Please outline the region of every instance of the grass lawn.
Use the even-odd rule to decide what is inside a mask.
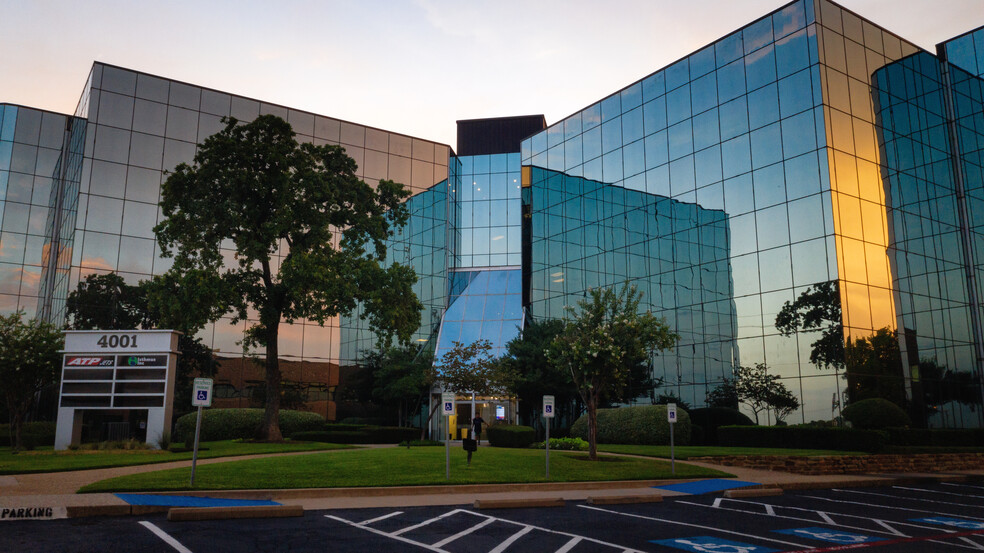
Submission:
[[[676,459],[685,459],[693,457],[739,455],[783,455],[806,456],[833,455],[866,455],[862,452],[802,449],[787,449],[743,447],[693,446],[676,446],[674,453]],[[670,446],[599,444],[597,450],[605,452],[637,455],[651,457],[670,458]]]
[[[0,448],[0,475],[71,471],[169,462],[192,459],[192,451],[177,453],[158,450],[60,451],[56,452],[48,448],[14,454],[9,447]],[[203,442],[199,451],[199,459],[270,453],[324,450],[346,448],[351,446],[312,442],[286,443],[251,443],[228,440],[229,441]]]
[[[466,453],[459,448],[451,450],[451,480],[445,480],[445,450],[441,447],[417,447],[413,448],[368,449],[286,457],[233,461],[197,467],[195,489],[239,489],[390,486],[417,485],[544,482],[544,453],[538,450],[483,447],[474,454],[471,466],[466,465]],[[552,482],[612,480],[672,479],[669,462],[660,460],[605,456],[598,463],[587,460],[586,453],[552,452],[550,473]],[[189,489],[190,468],[150,472],[105,480],[82,488],[80,492],[160,491]],[[729,473],[677,463],[675,478],[732,477]]]

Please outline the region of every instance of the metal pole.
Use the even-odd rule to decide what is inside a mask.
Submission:
[[[199,404],[198,409],[195,436],[193,451],[192,468],[191,473],[190,484],[193,488],[195,481],[195,474],[198,454],[200,433],[202,418],[203,407]]]
[[[450,430],[450,417],[446,415],[443,417],[446,422],[445,440],[446,450],[446,480],[450,480],[450,440],[449,436]]]
[[[550,466],[549,454],[550,448],[549,450],[550,432],[549,433],[550,425],[550,418],[546,418],[545,424],[546,428],[545,451],[546,449],[546,479],[549,480],[550,478],[550,474],[549,470]]]
[[[674,442],[674,426],[676,426],[672,423],[668,426],[670,426],[670,436],[671,458],[671,473],[675,476],[675,465]]]

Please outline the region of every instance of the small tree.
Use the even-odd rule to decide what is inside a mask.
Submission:
[[[497,360],[516,376],[513,388],[519,402],[519,413],[523,421],[527,421],[533,418],[534,411],[540,409],[543,395],[554,395],[558,411],[569,408],[570,401],[578,396],[569,371],[564,367],[559,367],[549,362],[547,352],[550,344],[564,328],[564,321],[556,319],[549,319],[541,321],[534,321],[527,325],[519,336],[507,343],[505,356]]]
[[[758,362],[754,367],[736,367],[734,371],[735,379],[734,387],[740,402],[745,403],[753,412],[756,424],[759,424],[758,412],[773,409],[776,415],[777,422],[781,420],[799,407],[799,401],[785,386],[778,375],[769,374],[767,364]]]
[[[438,378],[445,390],[459,393],[470,392],[484,396],[508,393],[513,385],[515,378],[511,370],[496,362],[490,354],[492,347],[488,340],[481,339],[467,345],[456,341],[452,341],[452,348],[446,351],[441,357],[438,369]]]
[[[734,379],[724,378],[723,381],[706,395],[706,402],[708,407],[728,408],[737,410],[739,403],[739,399],[735,387],[735,383]]]
[[[393,347],[367,353],[362,360],[363,373],[369,378],[369,386],[372,399],[384,405],[396,406],[398,414],[398,424],[403,425],[421,406],[426,399],[437,378],[432,355],[418,350],[412,347]],[[430,419],[429,414],[423,428]]]
[[[678,336],[669,329],[664,320],[658,318],[649,311],[640,312],[641,295],[634,286],[626,285],[618,292],[611,288],[589,290],[589,298],[579,301],[577,309],[569,308],[573,315],[566,323],[563,330],[552,343],[548,352],[549,360],[559,367],[567,369],[587,409],[588,419],[589,458],[597,460],[597,411],[601,397],[607,393],[619,394],[626,386],[633,368],[643,363],[657,351],[667,350],[677,342]]]
[[[202,313],[212,320],[225,313],[233,313],[235,321],[250,320],[243,346],[265,347],[266,407],[260,435],[265,440],[281,441],[279,422],[281,376],[278,345],[280,324],[305,318],[322,325],[333,316],[351,314],[361,301],[364,315],[386,346],[394,334],[405,342],[419,326],[422,306],[411,288],[417,277],[411,268],[395,263],[384,267],[388,241],[409,216],[402,201],[410,195],[401,185],[384,179],[373,188],[356,176],[356,163],[341,146],[299,144],[289,123],[275,116],[264,115],[245,125],[228,118],[224,129],[203,141],[191,165],[180,164],[161,187],[163,221],[154,228],[163,253],[176,259],[166,278],[178,283],[176,299],[192,314]],[[231,246],[235,256],[226,263],[222,248]]]
[[[22,310],[9,315],[0,315],[0,380],[10,419],[11,441],[15,449],[20,449],[24,446],[21,433],[22,426],[37,393],[58,380],[61,356],[59,352],[64,346],[64,335],[52,324],[36,319],[24,323]]]

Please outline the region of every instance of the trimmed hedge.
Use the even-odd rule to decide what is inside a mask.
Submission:
[[[533,428],[526,426],[503,424],[497,424],[487,427],[488,442],[494,447],[517,448],[526,448],[535,441],[535,431]]]
[[[256,437],[263,420],[264,408],[234,408],[232,409],[208,409],[203,411],[200,441],[209,441],[237,439],[252,439]],[[284,436],[290,436],[297,432],[319,430],[325,427],[325,420],[320,414],[304,411],[280,410],[279,421],[281,431]],[[194,436],[197,412],[192,412],[180,417],[175,424],[172,441],[181,442]]]
[[[718,428],[724,426],[754,426],[754,422],[744,414],[734,409],[721,407],[698,408],[688,412],[692,426],[692,438],[691,443],[697,445],[718,445]],[[702,433],[702,437],[698,439],[698,427]]]
[[[881,449],[888,443],[888,435],[885,431],[844,428],[824,428],[800,426],[723,426],[718,429],[719,445],[727,447],[750,447],[818,449],[873,452]]]
[[[667,419],[667,409],[665,405],[644,405],[607,409],[599,409],[597,416],[597,433],[598,443],[609,444],[669,445],[669,423]],[[691,436],[691,419],[685,410],[678,408],[674,432],[674,441],[676,445],[689,445]],[[571,429],[571,436],[588,440],[588,417],[586,413],[577,419]]]
[[[403,427],[385,427],[363,426],[353,430],[334,430],[334,426],[350,427],[354,425],[328,425],[329,430],[308,431],[296,432],[290,435],[290,439],[298,441],[313,441],[331,443],[358,444],[395,444],[419,438],[420,429]]]
[[[23,441],[26,448],[30,449],[41,446],[54,446],[56,422],[27,422],[22,424],[21,435]],[[9,424],[0,424],[0,447],[11,447],[11,430]]]
[[[911,420],[904,410],[890,401],[880,398],[870,398],[849,404],[841,413],[847,421],[851,422],[854,427],[864,429],[880,429],[892,427],[902,427],[911,426]]]

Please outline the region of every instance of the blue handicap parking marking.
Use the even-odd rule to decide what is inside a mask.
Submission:
[[[837,544],[856,544],[873,542],[883,540],[884,538],[870,536],[837,530],[833,530],[819,527],[802,528],[779,530],[774,530],[775,532],[790,535],[806,537]]]
[[[759,483],[735,480],[719,479],[707,479],[702,480],[659,486],[652,486],[656,488],[696,495],[744,487],[760,485]]]
[[[965,529],[972,530],[984,529],[984,522],[950,517],[929,517],[931,518],[910,519],[914,522],[922,522]]]
[[[652,543],[698,553],[775,553],[777,550],[755,545],[743,543],[707,536],[697,536],[693,537],[659,540],[648,540]]]

